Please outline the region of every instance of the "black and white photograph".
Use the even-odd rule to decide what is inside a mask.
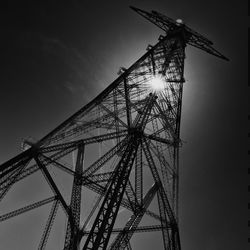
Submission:
[[[248,78],[249,24],[249,7],[247,1],[149,0],[77,0],[7,1],[1,4],[0,13],[1,24],[0,125],[0,250],[164,250],[248,250],[250,245],[250,184],[249,180],[250,132],[250,111]]]

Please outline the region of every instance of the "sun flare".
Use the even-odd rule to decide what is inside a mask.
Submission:
[[[149,84],[153,91],[158,92],[164,90],[165,86],[165,82],[163,78],[159,76],[156,76],[150,80],[149,83]]]

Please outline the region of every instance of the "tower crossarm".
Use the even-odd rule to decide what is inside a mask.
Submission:
[[[184,40],[184,44],[185,43],[198,48],[207,52],[208,53],[225,60],[229,60],[228,58],[223,55],[218,51],[212,47],[213,43],[208,39],[204,36],[195,31],[182,22],[182,20],[178,19],[176,21],[162,14],[155,11],[148,12],[135,7],[131,6],[131,9],[151,22],[167,33],[167,35],[174,36],[178,34],[182,36]]]

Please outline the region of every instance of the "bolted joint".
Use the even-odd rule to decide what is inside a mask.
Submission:
[[[146,51],[148,51],[152,49],[153,47],[153,46],[149,44],[146,49]]]
[[[143,132],[143,131],[141,127],[134,127],[130,129],[130,132],[133,137],[140,138],[142,137],[144,133]]]
[[[158,38],[159,41],[163,40],[164,38],[163,34],[162,36],[161,34]]]

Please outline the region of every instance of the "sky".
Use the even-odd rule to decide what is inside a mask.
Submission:
[[[0,8],[1,40],[0,109],[0,164],[21,152],[21,142],[23,138],[39,139],[87,103],[114,80],[120,67],[128,67],[145,52],[148,44],[155,44],[162,31],[129,9],[129,4],[148,11],[156,10],[174,19],[181,18],[190,27],[212,40],[216,49],[229,58],[229,62],[221,60],[195,48],[186,47],[185,78],[181,127],[181,137],[184,142],[180,156],[180,231],[182,250],[222,250],[247,249],[247,239],[250,235],[247,231],[248,212],[247,207],[248,200],[247,185],[247,115],[249,108],[247,97],[247,32],[248,24],[246,3],[237,1],[218,1],[212,0],[208,2],[194,0],[186,1],[178,0],[174,1],[152,0],[97,1],[93,0],[64,2],[51,0],[32,3],[23,0],[17,4],[12,0]]]

